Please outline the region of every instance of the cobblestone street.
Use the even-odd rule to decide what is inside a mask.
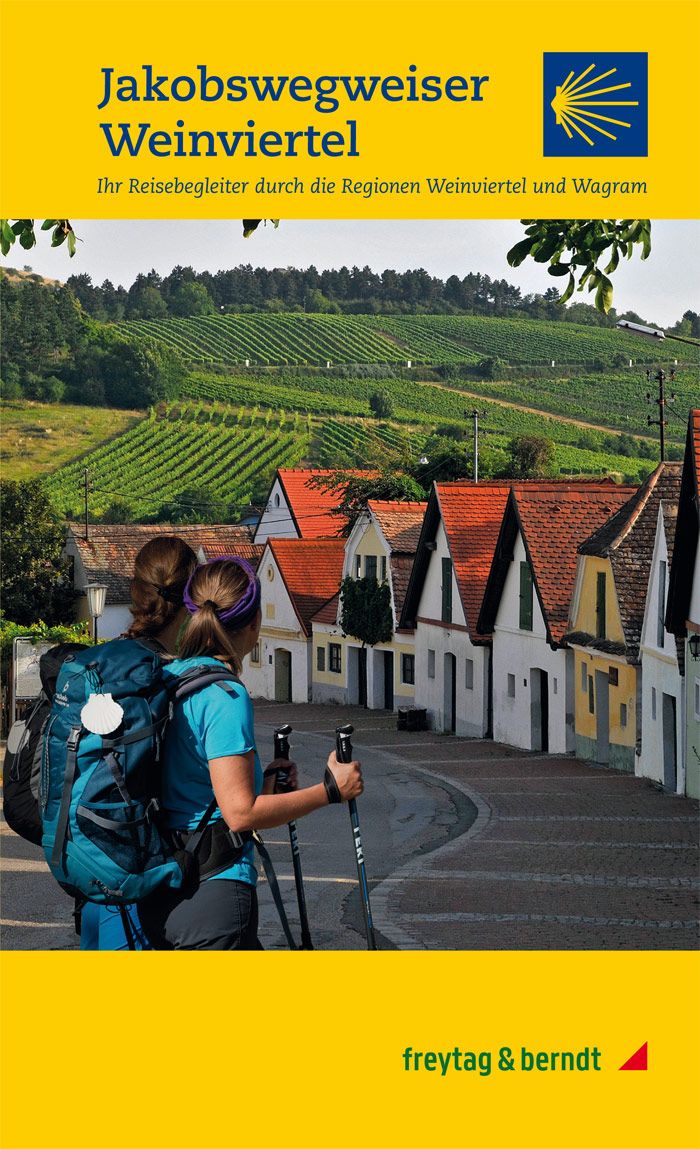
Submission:
[[[498,744],[426,733],[398,733],[395,715],[334,706],[284,706],[256,703],[257,741],[264,761],[274,725],[291,720],[295,731],[292,742],[302,784],[318,779],[337,724],[354,722],[354,750],[364,767],[366,790],[359,804],[364,846],[380,949],[693,949],[698,943],[698,802],[666,795],[646,781],[562,757],[526,753]],[[300,840],[312,931],[317,948],[364,948],[364,935],[346,810],[334,807],[300,823]],[[70,904],[49,876],[40,853],[2,826],[3,948],[71,948],[77,944],[70,923]],[[266,833],[294,926],[296,910],[288,844],[283,829]],[[283,941],[265,885],[261,887],[261,936],[266,947],[277,948]]]

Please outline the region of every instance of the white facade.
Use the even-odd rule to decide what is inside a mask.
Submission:
[[[489,728],[489,647],[484,645],[474,645],[470,638],[455,576],[452,569],[452,622],[442,623],[442,560],[450,558],[444,526],[440,521],[436,536],[436,548],[431,554],[417,612],[415,639],[416,662],[415,671],[415,706],[427,709],[432,729],[480,739],[486,736]]]
[[[494,626],[493,643],[493,736],[495,740],[525,749],[564,753],[574,750],[573,652],[562,649],[553,650],[547,639],[546,626],[534,584],[532,588],[532,629],[526,630],[520,628],[520,564],[528,561],[522,536],[518,531],[513,556],[505,581]]]
[[[270,537],[289,538],[296,538],[300,536],[293,519],[280,479],[276,477],[274,481],[266,507],[257,526],[254,538],[254,543],[265,543]]]
[[[261,602],[262,624],[257,648],[243,660],[242,678],[251,696],[280,702],[307,703],[311,697],[311,641],[305,634],[271,549],[268,545],[263,554],[258,571],[261,584]]]
[[[636,763],[636,773],[660,783],[670,792],[682,794],[685,790],[684,739],[684,685],[679,668],[675,638],[664,627],[669,583],[668,551],[662,507],[659,506],[655,543],[648,588],[640,651],[642,669],[641,754]]]

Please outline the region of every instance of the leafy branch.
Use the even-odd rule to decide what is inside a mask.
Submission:
[[[612,305],[613,286],[609,276],[616,270],[621,257],[631,259],[636,245],[642,245],[641,259],[646,259],[651,252],[651,222],[647,220],[521,220],[526,225],[526,238],[517,243],[506,255],[510,267],[517,267],[529,256],[539,263],[549,263],[549,274],[556,277],[569,276],[568,284],[559,302],[565,304],[573,293],[578,275],[578,290],[582,291],[586,285],[589,292],[595,290],[595,307],[606,314]],[[603,271],[597,265],[608,252],[609,256]]]
[[[29,250],[36,245],[35,221],[31,219],[20,219],[12,221],[4,218],[0,222],[0,249],[3,255],[7,255],[18,238],[22,248]],[[67,242],[69,255],[72,259],[76,250],[77,237],[69,220],[45,219],[41,226],[41,231],[52,230],[51,247],[57,247]]]

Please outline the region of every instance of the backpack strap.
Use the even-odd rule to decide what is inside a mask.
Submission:
[[[72,787],[76,769],[77,751],[82,731],[82,727],[72,727],[67,742],[66,762],[60,808],[57,822],[55,838],[50,862],[51,866],[60,866],[63,846],[65,840],[68,824]]]
[[[267,881],[271,891],[285,936],[290,949],[294,951],[298,948],[294,940],[283,903],[278,882],[270,856],[259,834],[256,830],[252,836],[254,842],[262,861]]]
[[[238,677],[230,670],[223,666],[217,667],[208,665],[191,667],[181,675],[176,676],[173,686],[168,689],[172,701],[179,701],[188,697],[193,693],[211,684],[217,683],[240,683]]]

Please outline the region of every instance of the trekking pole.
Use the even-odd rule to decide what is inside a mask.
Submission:
[[[359,818],[356,800],[351,798],[348,804],[355,848],[358,876],[362,902],[367,940],[367,948],[372,951],[377,949],[371,910],[370,900],[360,831]],[[336,729],[336,756],[338,761],[342,763],[348,763],[352,761],[352,751],[351,736],[353,732],[353,726],[349,724]]]
[[[297,833],[296,821],[289,821],[288,826],[301,930],[301,949],[310,950],[314,949],[310,934]],[[289,760],[289,736],[293,729],[288,723],[274,730],[274,757]],[[287,792],[288,772],[280,768],[277,774],[277,789],[282,793]]]

